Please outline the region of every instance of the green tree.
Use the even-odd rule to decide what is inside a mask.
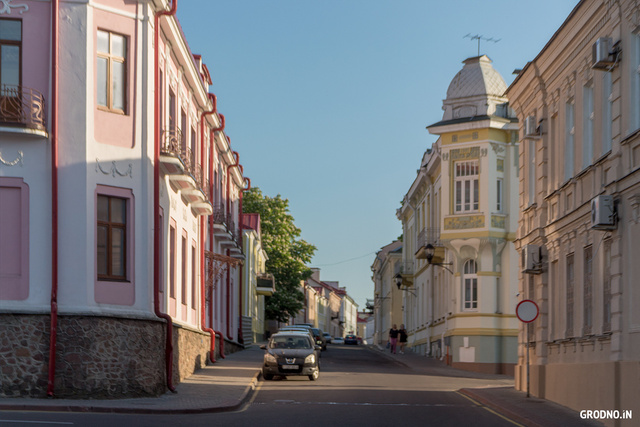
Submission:
[[[259,213],[261,220],[262,244],[268,258],[266,265],[267,272],[275,276],[276,290],[272,296],[265,299],[265,315],[267,319],[285,322],[291,317],[296,315],[304,306],[304,296],[300,288],[300,281],[308,279],[312,273],[306,264],[310,262],[317,247],[299,238],[302,231],[295,226],[293,217],[289,212],[289,201],[282,198],[279,194],[275,197],[264,196],[258,187],[254,187],[243,194],[243,213]]]

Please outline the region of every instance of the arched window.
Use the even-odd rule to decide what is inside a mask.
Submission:
[[[463,278],[464,310],[477,310],[477,263],[473,260],[469,260],[465,262],[463,270],[464,273]]]

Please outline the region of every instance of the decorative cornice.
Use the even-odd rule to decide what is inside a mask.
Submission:
[[[18,13],[23,14],[29,10],[29,6],[25,4],[11,4],[13,0],[0,0],[0,14],[8,14],[12,13],[11,7],[12,8],[22,8],[22,10]]]
[[[133,164],[129,163],[128,168],[125,172],[120,172],[118,169],[115,161],[111,161],[111,168],[108,170],[103,169],[99,162],[99,158],[96,158],[96,173],[101,172],[106,175],[111,174],[115,178],[116,174],[123,177],[126,176],[133,178],[132,173],[132,165]]]
[[[18,156],[15,160],[11,161],[3,160],[1,152],[0,155],[0,163],[1,163],[7,166],[14,166],[18,164],[23,165],[23,158],[24,156],[23,151],[18,151]]]

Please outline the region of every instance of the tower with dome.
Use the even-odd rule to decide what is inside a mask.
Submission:
[[[406,324],[410,334],[410,343],[415,351],[438,358],[455,367],[469,370],[512,375],[517,358],[518,322],[515,315],[518,288],[517,283],[519,262],[513,243],[518,222],[518,169],[519,165],[518,124],[505,96],[507,85],[486,55],[466,59],[448,87],[441,120],[426,127],[439,138],[424,155],[416,179],[405,196],[397,215],[404,225],[402,282]]]

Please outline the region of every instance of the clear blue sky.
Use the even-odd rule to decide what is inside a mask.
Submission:
[[[321,268],[321,279],[339,281],[363,310],[366,299],[374,297],[370,269],[377,251],[403,233],[395,212],[415,177],[424,151],[436,140],[424,127],[440,120],[447,87],[467,57],[477,56],[477,41],[463,37],[468,34],[501,40],[497,43],[481,41],[481,54],[487,54],[508,85],[514,80],[512,73],[536,56],[574,8],[578,0],[486,0],[179,0],[177,14],[193,54],[201,54],[212,75],[211,91],[217,95],[219,111],[226,116],[226,133],[230,136],[233,149],[239,152],[245,175],[267,195],[287,198],[297,226],[302,229],[302,238],[318,247],[311,265]]]

